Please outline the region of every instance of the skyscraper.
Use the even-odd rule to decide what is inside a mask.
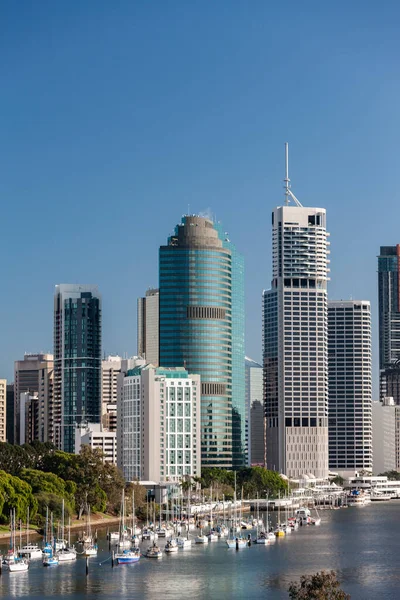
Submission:
[[[159,289],[150,288],[146,293],[145,297],[137,299],[137,355],[145,358],[147,362],[158,367],[159,355]]]
[[[378,291],[379,313],[379,357],[380,379],[380,395],[381,399],[388,396],[393,396],[396,404],[400,404],[400,367],[398,362],[400,358],[400,243],[395,246],[382,246],[378,258]]]
[[[328,301],[328,308],[329,420],[329,468],[343,475],[352,475],[354,471],[364,469],[372,472],[372,360],[371,337],[371,320],[370,301]]]
[[[249,465],[264,465],[265,459],[265,425],[263,395],[263,369],[260,364],[247,357],[245,358],[246,387],[246,406],[248,462]]]
[[[201,375],[201,454],[202,466],[230,468],[246,464],[245,447],[244,314],[244,269],[243,260],[219,224],[215,224],[208,218],[196,216],[185,216],[168,240],[168,245],[160,247],[159,281],[160,305],[160,344],[159,363],[165,367],[186,366],[189,372]]]
[[[96,285],[61,284],[56,286],[54,301],[54,392],[55,407],[57,411],[56,422],[59,429],[59,446],[67,452],[75,452],[75,428],[85,422],[100,423],[101,419],[101,297]]]
[[[303,207],[290,189],[288,175],[286,169],[286,205],[274,209],[272,216],[272,234],[273,256],[271,289],[263,292],[263,359],[264,363],[267,460],[268,468],[280,471],[293,478],[301,478],[303,474],[311,473],[320,479],[328,476],[328,388],[327,321],[328,245],[325,209]],[[289,198],[295,202],[295,206],[288,206]]]

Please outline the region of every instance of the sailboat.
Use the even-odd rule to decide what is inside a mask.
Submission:
[[[312,525],[319,526],[321,523],[321,518],[318,512],[316,504],[314,499],[314,507],[316,512],[316,516],[315,518],[311,518],[310,523]]]
[[[42,558],[42,551],[37,544],[29,543],[29,505],[27,511],[27,522],[26,541],[26,545],[19,549],[19,555],[26,558],[33,559]]]
[[[97,556],[98,550],[98,546],[96,542],[93,538],[92,534],[90,518],[90,507],[88,504],[87,509],[87,540],[84,544],[83,552],[83,556]]]
[[[259,504],[258,491],[257,494],[257,520],[256,533],[257,531],[256,538],[256,543],[262,545],[266,545],[270,544],[268,535],[264,528],[264,526],[260,532],[259,531],[259,524],[260,520],[259,509]]]
[[[54,554],[54,547],[55,545],[53,537],[53,531],[52,512],[50,518],[50,527],[49,529],[48,508],[47,506],[46,513],[45,540],[43,541],[45,542],[43,550],[43,566],[46,567],[57,566],[59,563],[58,555]]]
[[[190,529],[189,527],[191,510],[190,509],[190,497],[188,493],[187,515],[186,526],[186,538],[182,537],[178,537],[177,540],[178,547],[181,549],[186,549],[191,547],[192,543],[191,539],[189,539],[189,533]]]
[[[70,533],[70,527],[69,525],[68,538],[68,545],[60,549],[56,554],[57,558],[58,558],[59,562],[70,562],[76,560],[77,554],[75,548],[71,546]],[[61,534],[61,538],[64,539],[64,532],[65,510],[64,498],[62,501],[62,517]]]
[[[118,550],[129,549],[131,546],[131,542],[128,535],[127,529],[125,525],[125,491],[123,488],[122,492],[121,505],[121,514],[119,531]]]
[[[210,489],[211,493],[210,508],[210,530],[208,534],[208,536],[209,542],[213,542],[218,541],[218,535],[214,528],[213,527],[213,503],[212,490],[212,486]]]
[[[236,480],[236,471],[234,475],[235,476],[234,499],[234,517],[232,521],[231,535],[226,542],[228,547],[232,549],[239,549],[247,547],[247,541],[240,536],[234,536],[235,531],[237,534],[237,503]]]
[[[5,564],[8,566],[10,572],[21,572],[29,570],[29,562],[26,558],[22,558],[18,556],[16,549],[16,518],[15,507],[10,514],[10,525],[11,529],[10,542],[10,547],[9,551],[7,555],[4,559]]]

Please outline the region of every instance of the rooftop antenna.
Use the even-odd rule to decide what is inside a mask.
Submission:
[[[299,207],[303,206],[293,193],[290,188],[290,181],[288,173],[288,142],[285,142],[285,177],[284,181],[285,197],[285,206],[289,205],[290,198],[294,201],[295,205]]]

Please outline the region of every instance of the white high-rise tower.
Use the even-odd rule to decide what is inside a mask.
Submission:
[[[266,456],[268,468],[280,471],[293,479],[312,474],[319,479],[328,476],[328,398],[327,295],[329,242],[327,238],[325,209],[303,207],[291,191],[288,175],[288,145],[286,144],[285,206],[275,208],[272,214],[273,246],[273,276],[270,290],[263,292],[263,326],[264,396],[266,420]],[[291,199],[295,205],[288,205]]]

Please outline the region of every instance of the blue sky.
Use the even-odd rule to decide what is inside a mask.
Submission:
[[[377,374],[376,256],[380,245],[400,242],[397,176],[399,162],[400,91],[398,29],[400,6],[397,2],[279,2],[222,0],[84,2],[5,0],[0,7],[0,48],[2,80],[0,99],[1,147],[1,212],[0,375],[12,379],[13,362],[27,352],[52,350],[53,285],[63,282],[97,283],[103,295],[103,346],[106,353],[136,352],[136,297],[158,282],[158,250],[184,212],[212,211],[246,258],[247,354],[258,360],[261,354],[261,290],[269,286],[271,274],[270,212],[283,201],[284,141],[290,141],[290,175],[294,192],[304,205],[327,207],[331,242],[331,299],[366,298],[373,302],[375,378]]]

